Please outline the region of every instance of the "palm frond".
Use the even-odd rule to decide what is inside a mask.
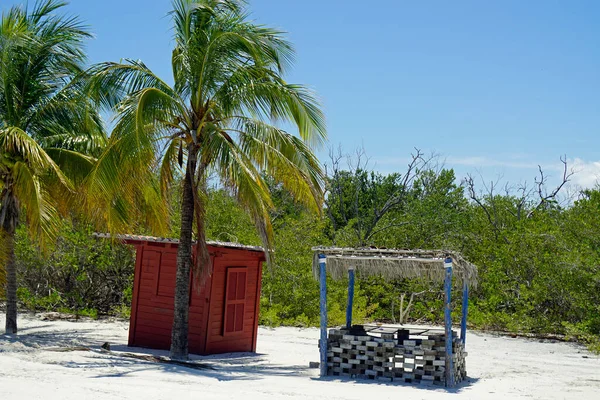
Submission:
[[[170,87],[150,70],[143,62],[134,60],[125,60],[124,63],[105,62],[95,65],[88,69],[87,73],[90,77],[87,86],[86,92],[107,110],[112,110],[125,100],[129,94],[138,92],[144,89],[153,88],[160,90],[172,98],[176,98],[179,96]],[[178,99],[180,103],[182,99]]]
[[[135,201],[135,196],[125,194],[139,193],[142,185],[147,184],[149,177],[153,175],[154,169],[157,164],[157,156],[161,144],[159,139],[161,134],[172,129],[169,122],[182,111],[182,105],[166,93],[156,88],[143,88],[125,99],[119,106],[120,111],[119,118],[104,152],[100,157],[88,179],[89,189],[93,191],[96,196],[103,197],[108,202],[114,193],[123,193],[123,200]]]
[[[62,148],[45,148],[46,153],[64,173],[69,178],[71,182],[82,182],[85,178],[90,173],[94,166],[96,161],[93,157],[84,154],[80,152]]]
[[[271,226],[269,212],[273,207],[270,191],[260,172],[255,166],[252,159],[234,142],[221,135],[211,135],[211,138],[203,150],[203,158],[212,157],[211,166],[218,175],[225,186],[229,188],[236,196],[239,202],[250,214],[255,221],[261,221],[264,228],[262,233],[265,247],[269,249],[273,249],[273,231]]]
[[[27,4],[12,7],[1,14],[0,27],[0,186],[2,197],[0,204],[0,221],[5,230],[0,236],[0,276],[6,261],[7,246],[14,242],[15,229],[20,222],[26,224],[30,235],[41,248],[56,236],[60,210],[65,215],[73,210],[77,196],[70,178],[79,183],[84,173],[89,170],[92,159],[83,154],[97,154],[107,138],[97,109],[83,93],[84,81],[80,79],[86,59],[82,43],[92,36],[79,18],[58,13],[68,3],[56,0],[38,0],[30,9]]]
[[[160,188],[164,198],[167,198],[169,189],[172,187],[173,182],[177,168],[177,164],[179,164],[179,170],[183,164],[183,141],[179,138],[175,138],[169,141],[162,157],[160,172]]]
[[[322,203],[322,198],[324,178],[319,161],[305,143],[295,136],[261,121],[248,118],[236,118],[232,121],[234,127],[226,130],[237,133],[240,147],[264,173],[273,178],[292,194],[297,201],[318,212]]]
[[[35,4],[29,18],[30,22],[34,25],[38,25],[43,18],[48,16],[55,11],[60,8],[65,6],[69,3],[64,1],[48,0],[38,0]]]
[[[62,88],[51,97],[30,111],[25,122],[30,134],[44,147],[58,147],[76,151],[86,154],[98,155],[100,150],[106,145],[107,138],[103,121],[99,115],[98,110],[85,93],[86,81],[87,77],[82,74]]]
[[[326,138],[326,127],[325,118],[319,102],[312,91],[301,85],[288,84],[272,72],[261,68],[252,67],[238,69],[215,95],[213,99],[222,109],[218,111],[224,115],[243,115],[248,112],[252,117],[265,121],[293,121],[301,138],[314,146],[320,146]]]
[[[53,173],[65,187],[71,188],[72,184],[54,161],[39,144],[18,127],[10,127],[0,131],[0,147],[3,151],[27,161],[28,167],[32,168],[35,173]]]
[[[293,60],[294,52],[283,32],[249,22],[245,0],[174,0],[172,13],[175,46],[171,56],[175,83],[172,89],[139,61],[99,64],[86,72],[91,76],[86,90],[98,103],[117,112],[116,124],[105,151],[99,158],[88,179],[94,201],[113,207],[105,217],[115,227],[135,215],[137,206],[149,207],[156,217],[164,210],[159,207],[159,198],[164,201],[184,156],[198,156],[198,168],[195,174],[195,208],[198,243],[203,241],[203,199],[205,188],[202,183],[210,173],[215,173],[223,185],[230,189],[255,222],[267,249],[272,249],[273,233],[269,214],[274,205],[264,175],[271,176],[300,202],[317,211],[321,208],[323,196],[323,171],[312,150],[326,139],[325,119],[317,96],[304,86],[287,83],[282,76]],[[276,126],[292,122],[297,132],[289,133]],[[155,188],[145,193],[148,184]]]
[[[25,162],[17,162],[13,168],[15,180],[13,190],[20,203],[27,211],[26,215],[28,228],[31,236],[38,238],[42,246],[49,240],[53,240],[56,236],[59,226],[59,219],[56,210],[50,203],[50,197],[40,183],[40,179],[37,177],[35,172]]]

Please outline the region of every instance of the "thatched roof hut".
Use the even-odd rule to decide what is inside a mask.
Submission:
[[[320,272],[318,255],[323,253],[326,257],[327,271],[334,280],[347,278],[349,269],[354,269],[359,276],[381,276],[389,280],[397,278],[412,279],[423,279],[443,283],[445,278],[444,259],[450,257],[453,261],[453,275],[458,281],[465,282],[471,287],[476,287],[478,278],[477,267],[466,260],[457,252],[442,250],[405,250],[366,248],[356,249],[352,248],[313,247],[313,274],[318,280]]]
[[[455,370],[453,366],[453,338],[451,309],[452,277],[463,284],[461,329],[460,342],[465,345],[469,288],[477,284],[477,267],[466,260],[457,252],[442,250],[405,250],[366,248],[343,248],[313,247],[313,274],[320,282],[320,358],[321,376],[326,376],[328,371],[327,300],[327,272],[334,279],[342,279],[348,276],[348,299],[346,311],[346,328],[351,330],[355,274],[366,276],[381,276],[389,280],[398,278],[405,279],[421,279],[436,282],[444,282],[444,288],[445,382],[448,387],[454,386]],[[452,268],[448,268],[444,261],[448,258],[452,258]]]

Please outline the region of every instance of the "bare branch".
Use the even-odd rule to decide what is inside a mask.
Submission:
[[[429,164],[433,158],[423,159],[423,153],[420,149],[415,148],[415,153],[411,154],[411,159],[407,166],[407,169],[401,181],[399,190],[389,198],[380,209],[374,209],[372,221],[365,231],[363,242],[364,242],[373,236],[373,231],[380,220],[392,209],[402,203],[405,199],[416,177],[420,174],[421,170]]]
[[[544,174],[542,167],[538,165],[540,177],[535,179],[535,182],[537,186],[537,191],[539,199],[538,204],[526,215],[529,219],[532,215],[551,201],[555,200],[559,193],[575,173],[575,171],[568,169],[568,164],[566,156],[561,156],[560,160],[563,165],[563,174],[561,183],[554,188],[549,194],[544,190],[547,183],[547,178]]]
[[[373,237],[377,234],[393,227],[399,227],[404,226],[408,224],[408,222],[397,222],[393,222],[388,224],[384,226],[377,229],[372,230],[369,234],[369,235],[365,237],[365,242],[372,238]]]
[[[483,202],[477,195],[475,189],[475,185],[473,177],[469,174],[464,180],[469,198],[477,204],[484,212],[491,226],[497,231],[497,227],[487,206]]]
[[[377,220],[378,220],[393,207],[397,205],[403,200],[408,189],[420,171],[419,166],[424,167],[429,160],[424,160],[422,151],[415,148],[416,153],[411,155],[412,158],[407,167],[407,170],[401,183],[399,192],[393,196],[389,198],[382,208],[376,214]]]
[[[411,293],[409,301],[405,309],[404,306],[404,300],[406,296],[405,292],[400,294],[400,307],[399,322],[397,323],[403,324],[407,322],[407,319],[413,303],[414,298],[423,294],[426,293],[432,292],[432,290],[423,290],[425,291]],[[393,315],[393,309],[392,312]]]
[[[326,212],[333,227],[333,241],[335,244],[335,237],[338,227],[335,218],[333,214],[331,200],[339,199],[340,213],[343,219],[347,222],[347,218],[341,194],[342,194],[342,189],[338,178],[340,169],[340,160],[343,158],[342,153],[341,145],[339,145],[336,153],[333,147],[329,147],[329,157],[331,165],[324,163],[325,176],[326,176],[325,184],[324,203]]]

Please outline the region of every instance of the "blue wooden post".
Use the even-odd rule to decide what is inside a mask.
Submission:
[[[352,325],[353,298],[354,296],[355,276],[355,272],[352,266],[348,271],[349,282],[348,285],[348,295],[346,315],[346,326],[349,330]]]
[[[449,257],[444,260],[445,274],[445,280],[444,284],[445,294],[445,305],[444,309],[445,313],[445,333],[446,337],[445,362],[446,387],[454,387],[453,355],[452,344],[453,343],[452,332],[451,307],[450,308],[451,299],[452,277],[452,259]]]
[[[463,283],[463,290],[462,311],[461,330],[461,334],[460,338],[463,345],[464,346],[466,342],[467,321],[468,307],[468,300],[469,292],[468,283],[466,278]]]
[[[320,278],[320,340],[319,344],[320,354],[320,376],[327,376],[327,347],[327,304],[326,271],[326,256],[323,254],[319,254]]]

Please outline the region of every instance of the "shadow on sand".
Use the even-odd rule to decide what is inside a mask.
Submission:
[[[458,393],[476,383],[478,378],[468,378],[454,388],[424,386],[401,382],[384,382],[335,377],[315,377],[317,371],[309,369],[307,365],[283,365],[270,362],[267,354],[247,353],[232,353],[204,356],[190,355],[190,362],[202,367],[202,369],[125,357],[122,353],[134,353],[141,356],[168,357],[168,351],[130,347],[122,343],[120,336],[97,338],[94,329],[78,329],[56,331],[51,329],[51,324],[22,328],[18,336],[0,335],[0,343],[20,343],[26,351],[52,351],[63,350],[68,353],[76,353],[77,355],[63,357],[51,363],[68,368],[81,368],[98,371],[94,378],[127,377],[143,371],[161,371],[165,373],[212,378],[222,381],[247,380],[258,380],[269,376],[292,377],[302,376],[317,381],[352,382],[356,384],[415,387],[425,390],[444,391],[450,393]],[[101,346],[106,340],[111,344],[111,352],[102,351]]]
[[[213,378],[224,381],[239,380],[256,380],[268,376],[311,376],[308,366],[296,365],[280,365],[271,363],[265,354],[249,353],[234,353],[204,356],[190,355],[190,367],[127,357],[123,353],[134,353],[141,356],[168,357],[168,351],[129,347],[119,342],[122,338],[103,337],[102,339],[94,338],[95,329],[81,329],[54,331],[51,324],[22,328],[17,336],[0,335],[0,352],[2,352],[2,342],[9,344],[20,344],[21,352],[45,351],[50,352],[73,353],[73,356],[60,357],[51,363],[68,368],[83,368],[89,370],[99,370],[95,378],[125,377],[142,371],[157,370],[168,373]],[[111,344],[111,352],[104,352],[101,347],[105,340]]]
[[[383,382],[372,380],[355,379],[336,376],[329,376],[325,377],[311,378],[316,381],[346,382],[364,385],[385,386],[393,386],[417,388],[424,390],[443,392],[456,394],[474,385],[480,379],[468,377],[462,382],[458,384],[453,388],[449,388],[440,386],[426,386],[421,384],[400,382],[399,381],[393,382]]]

